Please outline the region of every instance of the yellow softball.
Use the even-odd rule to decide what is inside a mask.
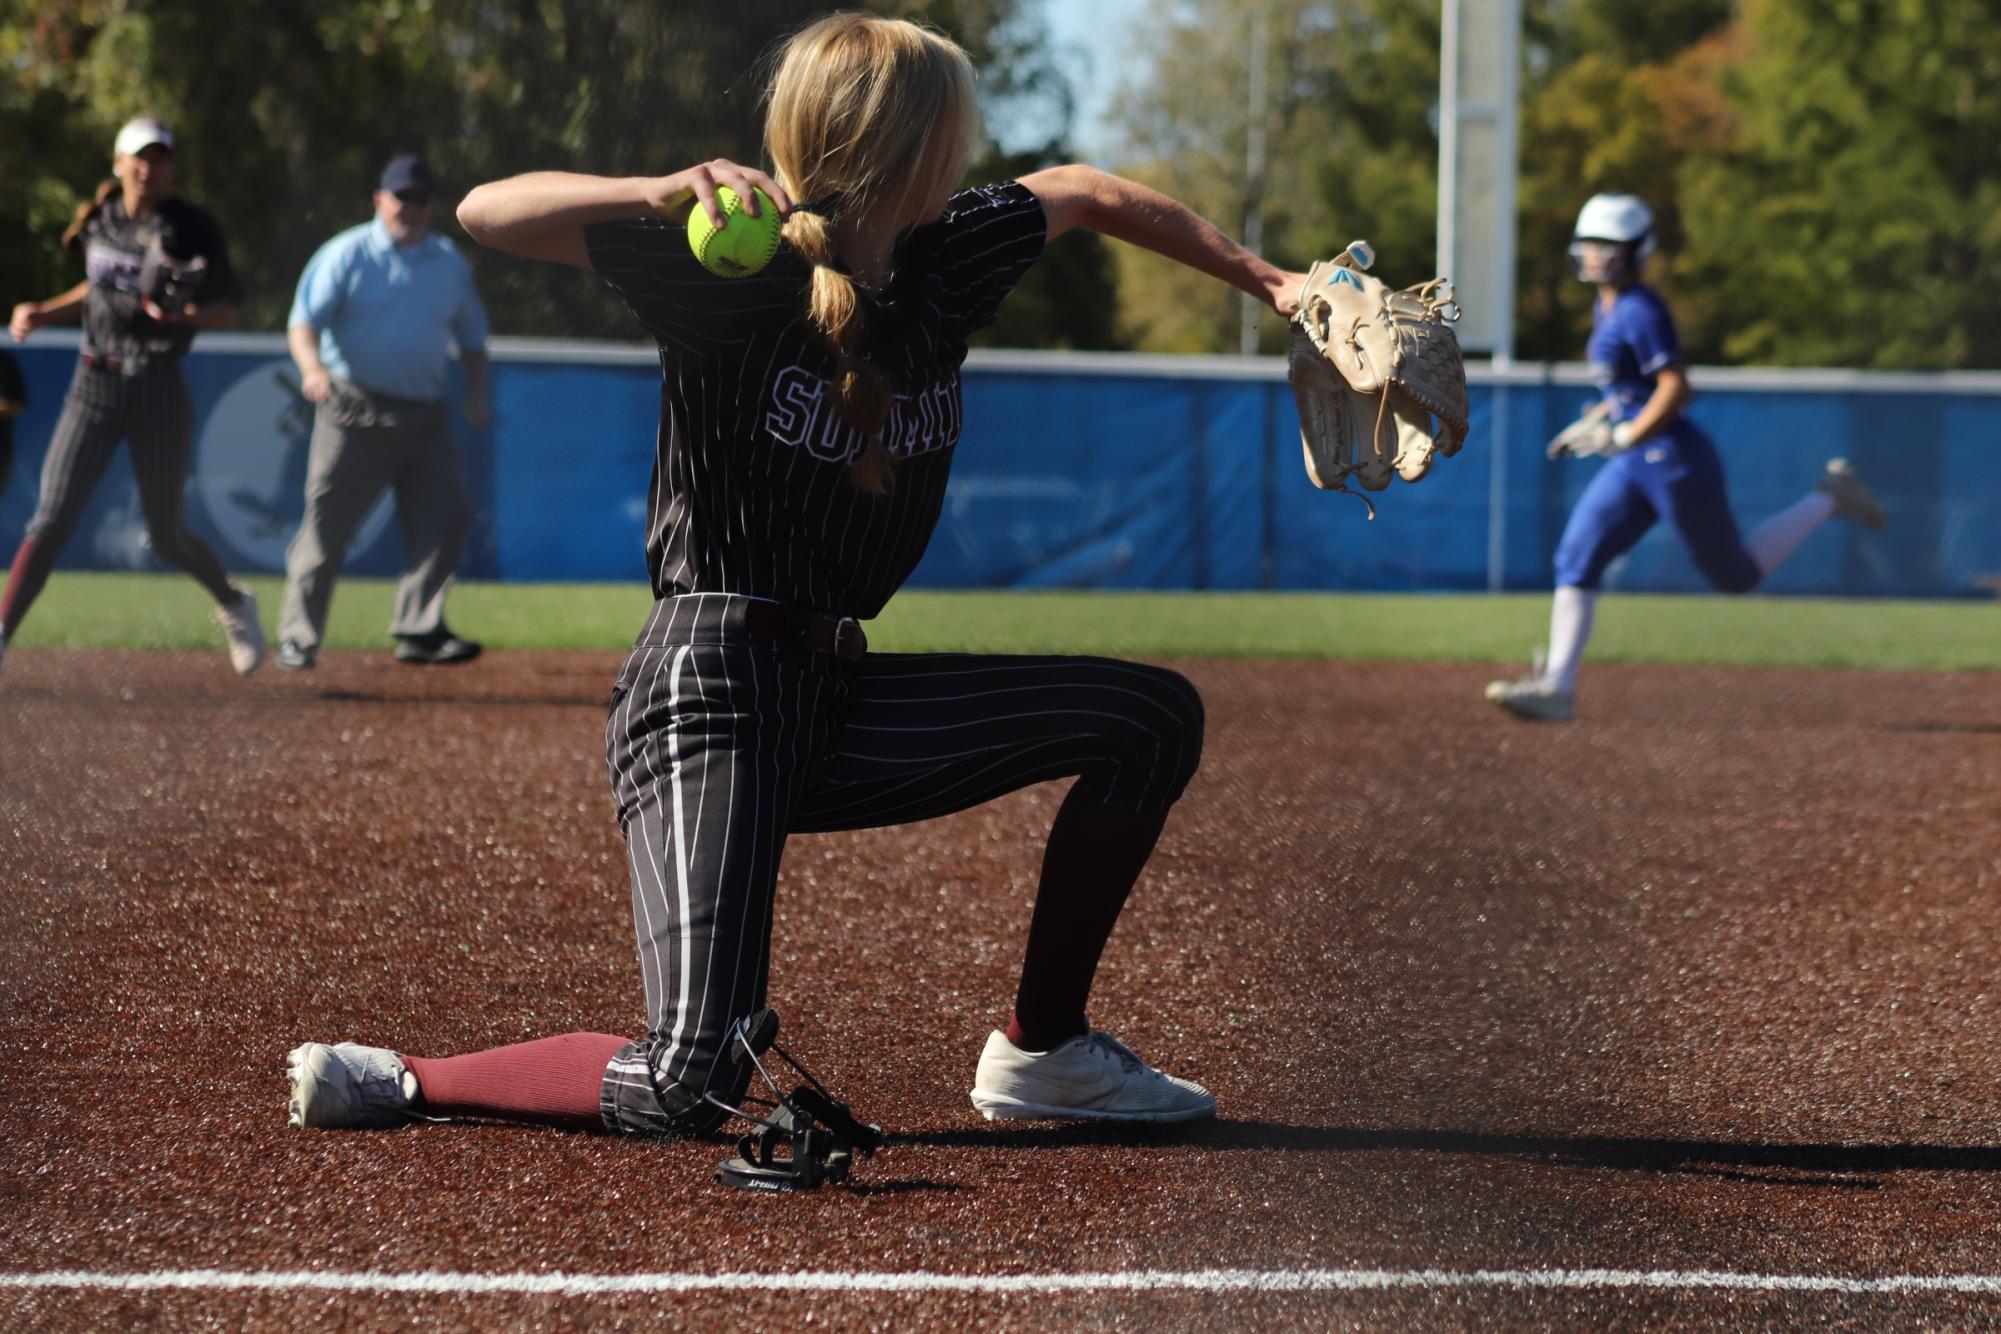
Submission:
[[[770,262],[778,247],[782,222],[776,206],[762,190],[755,191],[760,214],[753,218],[744,212],[744,201],[729,187],[717,186],[715,195],[726,222],[720,229],[711,222],[708,212],[698,201],[690,212],[687,228],[688,241],[695,257],[709,271],[723,277],[747,277],[760,271]]]

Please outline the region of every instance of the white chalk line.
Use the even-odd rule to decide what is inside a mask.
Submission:
[[[192,1269],[126,1273],[79,1270],[0,1273],[0,1289],[93,1289],[127,1291],[338,1291],[460,1295],[519,1294],[579,1297],[719,1290],[828,1293],[961,1293],[1006,1295],[1156,1291],[1294,1293],[1466,1289],[1539,1290],[1633,1289],[1874,1295],[2001,1293],[2001,1275],[1895,1275],[1871,1278],[1712,1271],[1653,1271],[1606,1269],[1440,1270],[1297,1269],[1291,1270],[1230,1269],[978,1275],[929,1272],[653,1273],[614,1274],[339,1271],[245,1271]]]

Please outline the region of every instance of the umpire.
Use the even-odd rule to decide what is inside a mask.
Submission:
[[[450,348],[456,343],[466,376],[465,414],[475,428],[487,421],[487,321],[468,265],[452,244],[430,230],[436,181],[423,158],[406,153],[390,159],[374,195],[374,219],[341,232],[319,248],[302,273],[288,321],[288,341],[307,398],[317,405],[301,527],[287,553],[287,584],[278,625],[277,665],[290,669],[311,668],[320,648],[336,574],[363,519],[392,486],[406,555],[390,628],[398,661],[417,664],[464,662],[480,654],[481,646],[452,634],[444,620],[444,599],[472,521],[463,459],[453,435],[445,387]]]

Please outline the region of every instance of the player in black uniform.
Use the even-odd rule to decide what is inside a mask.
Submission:
[[[14,433],[15,419],[28,406],[25,385],[18,361],[8,352],[0,349],[0,497],[4,497],[10,479],[14,454]]]
[[[179,366],[197,331],[233,325],[242,292],[219,229],[209,214],[175,197],[173,135],[156,120],[141,118],[124,125],[115,141],[114,172],[64,235],[65,247],[85,260],[86,279],[58,297],[14,306],[9,328],[17,343],[45,324],[83,321],[82,354],[44,463],[39,504],[14,559],[0,604],[0,654],[39,593],[122,439],[128,440],[152,550],[162,561],[183,567],[214,597],[234,670],[246,674],[260,663],[265,647],[254,596],[232,584],[211,549],[182,526],[182,504],[192,442],[192,404]]]
[[[1200,754],[1204,711],[1190,683],[1169,670],[1101,659],[867,653],[862,630],[917,563],[938,516],[961,423],[960,369],[968,343],[1054,235],[1084,225],[1193,265],[1289,311],[1302,278],[1259,260],[1169,198],[1081,165],[953,194],[977,134],[972,70],[956,45],[908,22],[840,14],[793,38],[771,86],[766,135],[777,178],[720,160],[655,180],[533,174],[475,189],[458,213],[475,238],[511,253],[593,269],[619,291],[660,346],[664,386],[646,549],[657,603],[614,689],[606,750],[628,857],[650,1031],[640,1040],[583,1032],[465,1056],[430,1060],[362,1046],[307,1043],[290,1054],[294,1125],[385,1125],[424,1115],[479,1115],[654,1133],[702,1133],[722,1116],[702,1094],[737,1095],[747,1071],[724,1057],[729,1026],[763,1006],[779,858],[789,833],[879,826],[941,816],[1036,782],[1076,775],[1050,834],[1013,1013],[980,1057],[971,1098],[984,1115],[1178,1121],[1212,1114],[1215,1100],[1200,1085],[1160,1073],[1084,1018],[1100,951]],[[694,261],[680,221],[722,184],[746,198],[759,187],[788,215],[778,258],[751,279],[716,279]]]

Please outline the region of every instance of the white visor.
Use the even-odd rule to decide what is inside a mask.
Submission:
[[[130,121],[121,128],[115,141],[114,156],[128,156],[135,155],[152,145],[158,144],[170,150],[174,148],[173,136],[166,126],[153,118],[139,118]]]

